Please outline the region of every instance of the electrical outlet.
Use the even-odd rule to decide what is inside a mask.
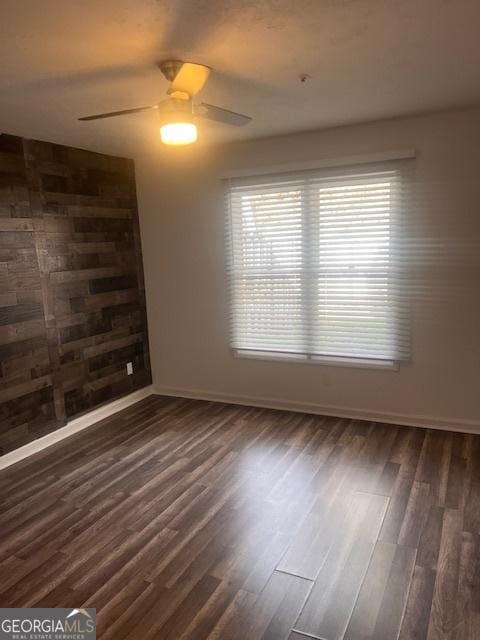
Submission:
[[[127,370],[127,375],[132,375],[133,373],[133,364],[132,362],[128,362],[126,366]]]

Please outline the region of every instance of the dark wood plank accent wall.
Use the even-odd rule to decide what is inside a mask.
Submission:
[[[141,248],[139,234],[133,161],[53,144],[0,135],[0,455],[20,446],[63,425],[72,417],[148,384],[151,380],[149,358]],[[134,374],[127,376],[126,363],[133,362]]]
[[[0,374],[0,454],[10,450],[56,428],[58,422],[55,414],[52,375],[43,305],[42,285],[38,263],[33,220],[30,206],[22,139],[1,135],[0,140]]]

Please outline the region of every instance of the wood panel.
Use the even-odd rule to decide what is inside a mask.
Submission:
[[[0,455],[57,427],[52,382],[52,370],[49,353],[44,313],[41,276],[38,264],[34,228],[35,224],[30,207],[22,139],[0,134]]]
[[[480,530],[477,517],[480,500],[480,437],[231,405],[153,396],[0,474],[0,600],[3,606],[96,606],[100,639],[225,640],[302,640],[477,640],[480,636]]]
[[[133,161],[42,142],[0,136],[0,342],[2,352],[0,455],[64,424],[69,418],[150,383],[150,372],[141,250],[139,235]],[[127,376],[126,362],[133,362],[134,374]]]

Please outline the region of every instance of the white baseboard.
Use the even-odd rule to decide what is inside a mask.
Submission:
[[[91,411],[69,422],[64,426],[19,448],[0,457],[0,469],[5,468],[66,438],[127,407],[154,393],[153,386],[150,385]]]
[[[357,419],[401,425],[477,434],[480,434],[480,422],[474,420],[411,414],[401,414],[393,412],[383,412],[313,403],[293,401],[286,401],[268,397],[235,395],[196,389],[175,388],[158,385],[154,385],[154,393],[160,395],[188,398],[267,408],[333,416],[342,418]]]
[[[478,434],[480,434],[480,422],[472,420],[386,412],[347,408],[338,406],[294,401],[285,401],[270,397],[235,395],[196,389],[189,389],[149,385],[73,420],[63,427],[0,457],[0,469],[5,468],[50,446],[153,394],[211,401],[324,415],[353,419],[358,419],[402,425]]]

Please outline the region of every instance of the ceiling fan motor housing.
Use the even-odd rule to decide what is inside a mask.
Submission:
[[[159,104],[159,113],[162,123],[181,121],[187,122],[191,122],[194,120],[193,105],[191,100],[169,98]]]
[[[157,64],[159,68],[162,72],[166,79],[171,83],[175,78],[183,64],[183,61],[177,60],[165,60],[167,61],[158,62]]]

